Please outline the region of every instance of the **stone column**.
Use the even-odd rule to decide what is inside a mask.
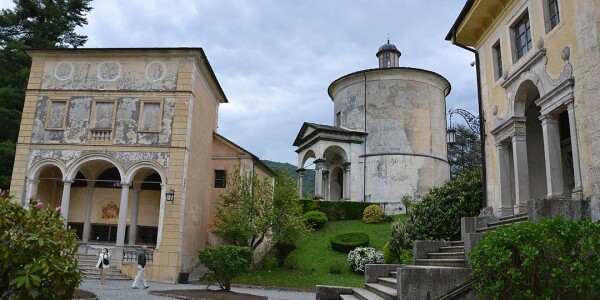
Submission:
[[[527,212],[527,201],[530,199],[529,188],[528,161],[527,156],[526,135],[523,134],[519,135],[513,135],[512,140],[514,164],[515,199],[514,214]]]
[[[496,151],[498,158],[498,168],[500,173],[499,180],[500,201],[499,216],[501,217],[513,215],[514,211],[512,200],[511,176],[510,173],[510,159],[509,144],[504,142],[496,143]]]
[[[571,143],[573,163],[574,179],[574,188],[572,192],[572,200],[578,200],[582,199],[581,175],[580,166],[578,144],[577,131],[576,124],[574,108],[574,102],[570,102],[568,105],[568,112],[570,133],[571,139]]]
[[[29,200],[30,198],[36,195],[39,182],[39,179],[31,178],[27,180],[27,189],[25,197],[22,200],[22,205],[26,206],[27,204],[28,206]]]
[[[349,200],[351,199],[350,192],[350,182],[351,182],[350,178],[351,172],[351,167],[350,169],[351,163],[346,161],[343,165],[343,173],[344,171],[343,178],[343,200]]]
[[[119,213],[119,217],[117,230],[117,234],[116,247],[120,247],[124,246],[124,242],[125,234],[127,223],[128,199],[129,193],[129,187],[130,189],[129,183],[125,182],[121,182],[122,189],[120,202]]]
[[[547,199],[554,199],[564,197],[563,178],[561,152],[560,138],[558,120],[558,116],[554,115],[544,115],[541,116],[544,146],[544,152],[546,172],[547,192]]]
[[[158,250],[160,246],[163,228],[164,216],[165,205],[166,199],[165,192],[166,194],[166,185],[161,183],[160,203],[159,214],[157,238],[157,242],[156,249]]]
[[[298,197],[300,200],[303,196],[303,178],[305,170],[304,168],[299,168],[301,169],[297,169],[296,172],[298,175],[298,184],[297,191]]]
[[[137,220],[138,218],[139,200],[141,190],[138,188],[134,189],[133,190],[133,199],[131,215],[130,220],[130,224],[129,235],[128,244],[130,245],[134,245],[136,240],[137,234]]]
[[[94,187],[88,187],[86,210],[83,229],[82,236],[82,242],[85,243],[89,242],[89,238],[91,233],[91,221],[92,201],[93,197]]]
[[[329,170],[324,170],[323,173],[322,177],[323,179],[323,193],[322,193],[325,200],[331,200],[330,197],[330,180],[329,176],[330,174]]]
[[[69,209],[70,199],[71,183],[72,185],[73,181],[65,180],[63,182],[63,190],[61,202],[61,212],[62,216],[64,219],[65,224],[67,224],[68,220]]]
[[[315,161],[315,192],[314,199],[323,199],[323,179],[322,172],[324,163],[324,159],[318,159],[316,160]]]

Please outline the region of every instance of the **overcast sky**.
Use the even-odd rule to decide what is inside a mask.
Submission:
[[[375,54],[388,36],[401,52],[400,65],[431,70],[447,78],[453,87],[447,99],[447,108],[463,108],[477,115],[475,68],[469,65],[475,59],[472,54],[443,40],[464,5],[465,0],[288,0],[94,0],[88,17],[89,24],[77,31],[88,36],[86,47],[202,47],[229,101],[220,106],[218,132],[261,158],[296,164],[297,157],[292,144],[303,122],[333,125],[333,104],[327,93],[329,83],[351,72],[377,67],[378,63]],[[0,0],[0,8],[12,7],[12,0]]]

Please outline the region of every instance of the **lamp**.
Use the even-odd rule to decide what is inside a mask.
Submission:
[[[175,193],[174,189],[170,189],[170,191],[165,193],[166,201],[171,202],[173,205],[174,201],[174,193]]]
[[[446,135],[447,143],[449,146],[453,146],[455,144],[456,140],[456,130],[453,128],[449,128],[448,130],[447,128]]]

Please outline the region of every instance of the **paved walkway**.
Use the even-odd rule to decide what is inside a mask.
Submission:
[[[100,300],[116,299],[137,300],[143,300],[147,299],[152,300],[163,300],[172,298],[149,295],[148,291],[154,291],[180,289],[203,289],[206,285],[186,284],[176,284],[153,282],[148,282],[150,289],[131,289],[132,281],[107,281],[107,285],[100,285],[98,280],[83,280],[79,289],[90,291],[96,294]],[[232,287],[232,291],[240,293],[244,293],[265,296],[270,300],[301,300],[316,299],[315,292],[302,292],[278,290],[273,290],[257,288],[236,287]]]

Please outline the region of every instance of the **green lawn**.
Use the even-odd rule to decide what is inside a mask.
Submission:
[[[307,288],[314,289],[315,285],[333,285],[362,287],[364,283],[364,275],[352,272],[347,265],[347,255],[331,250],[329,239],[335,235],[352,232],[364,232],[370,236],[370,242],[369,246],[382,251],[384,245],[388,240],[391,228],[391,223],[371,224],[366,224],[361,220],[345,220],[343,221],[330,221],[322,228],[297,241],[297,247],[286,260],[287,268],[279,269],[274,258],[268,256],[262,269],[253,270],[234,279],[234,283],[268,286]],[[331,275],[328,267],[332,264],[344,264],[341,274]],[[404,219],[405,215],[394,216],[395,221]]]

